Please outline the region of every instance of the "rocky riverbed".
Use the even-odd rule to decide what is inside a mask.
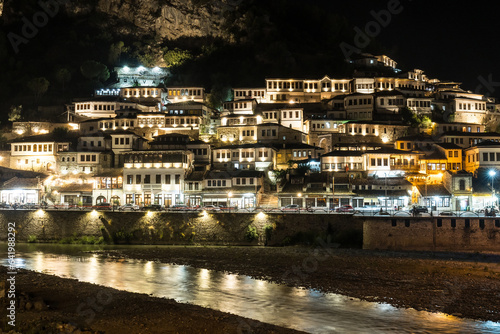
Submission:
[[[120,247],[92,252],[102,257],[117,259],[137,259],[185,265],[239,274],[297,287],[313,288],[325,292],[332,292],[376,302],[385,302],[395,306],[442,312],[462,317],[484,320],[500,321],[500,255],[491,254],[406,252],[381,252],[330,248],[325,244],[315,248],[297,247],[274,248],[264,247],[247,247],[151,246],[126,248]],[[198,306],[177,303],[173,300],[122,291],[96,285],[24,270],[20,270],[16,280],[17,301],[16,328],[10,333],[294,333],[298,332]],[[0,328],[0,333],[12,330],[3,318]],[[1,277],[5,276],[7,269],[0,267]],[[2,304],[7,301],[3,295]]]
[[[142,294],[132,293],[74,280],[23,270],[19,270],[16,276],[16,310],[15,327],[9,326],[4,315],[0,323],[0,333],[44,334],[55,333],[94,334],[131,334],[142,333],[146,334],[175,333],[233,333],[237,334],[252,333],[267,333],[284,334],[303,333],[295,330],[282,328],[237,316],[193,305],[178,303],[170,299],[157,298]],[[0,302],[2,310],[6,309],[7,296],[5,294],[5,284],[0,284]],[[6,267],[0,266],[0,277],[5,277],[7,273]]]
[[[385,302],[398,307],[413,308],[418,310],[437,311],[458,316],[481,320],[500,321],[500,254],[454,253],[408,252],[383,252],[329,248],[327,244],[315,248],[289,247],[280,248],[258,247],[186,247],[182,246],[124,249],[98,252],[103,256],[149,260],[167,263],[180,264],[244,275],[297,287],[313,288],[325,292],[337,293],[370,301]]]

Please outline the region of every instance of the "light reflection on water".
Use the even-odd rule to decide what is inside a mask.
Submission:
[[[31,246],[17,244],[17,263],[19,267],[65,277],[72,277],[81,280],[128,291],[150,294],[160,297],[172,298],[179,302],[187,302],[282,326],[315,333],[500,333],[500,323],[484,322],[462,319],[440,313],[423,312],[410,309],[399,309],[390,305],[362,301],[335,294],[324,294],[314,290],[298,289],[254,279],[244,276],[183,266],[135,260],[115,260],[102,258],[94,254],[75,253],[78,247],[72,246],[65,251],[49,245],[37,245],[36,250]],[[3,258],[2,265],[7,263],[5,253],[1,253]]]

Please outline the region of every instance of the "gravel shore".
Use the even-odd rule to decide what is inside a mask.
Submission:
[[[383,252],[329,248],[324,245],[316,248],[292,247],[278,248],[258,247],[145,246],[128,248],[118,247],[112,250],[93,251],[101,256],[117,259],[138,259],[166,263],[180,264],[244,275],[297,287],[313,288],[325,292],[331,292],[376,302],[385,302],[395,306],[431,311],[439,311],[457,316],[482,320],[500,321],[500,255],[488,254],[407,252]],[[20,269],[16,279],[17,300],[16,329],[10,333],[259,333],[300,333],[296,331],[193,305],[177,303],[173,300],[126,292],[66,278],[61,278]],[[0,333],[12,330],[3,318],[0,328]],[[6,275],[6,267],[0,267],[1,277]],[[5,307],[6,298],[1,299]]]
[[[263,247],[219,247],[171,246],[169,247],[121,249],[111,252],[104,251],[99,253],[104,256],[148,260],[166,263],[181,264],[244,275],[297,287],[313,288],[325,292],[337,293],[370,301],[385,302],[398,307],[413,308],[419,310],[438,311],[457,316],[481,320],[500,321],[500,254],[405,252],[390,252],[338,249],[321,246],[316,248],[292,247],[277,248]]]
[[[257,321],[193,305],[178,303],[170,299],[157,298],[142,294],[132,293],[74,280],[19,269],[16,278],[16,327],[9,326],[4,315],[0,324],[0,333],[10,333],[37,334],[42,333],[105,334],[131,334],[142,333],[146,334],[175,333],[211,333],[215,334],[228,333],[240,334],[251,333],[297,334],[302,332],[262,323]],[[0,298],[1,308],[5,310],[7,300],[6,295]],[[0,266],[0,277],[6,277],[7,272],[6,267]]]

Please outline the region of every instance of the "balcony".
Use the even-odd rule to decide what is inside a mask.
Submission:
[[[420,170],[420,166],[417,164],[406,164],[402,163],[404,164],[395,164],[391,165],[391,170],[400,170],[408,172],[419,172]]]

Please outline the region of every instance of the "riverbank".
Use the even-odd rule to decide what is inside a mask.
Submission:
[[[8,325],[5,316],[0,323],[0,333],[54,333],[105,334],[142,333],[146,334],[165,333],[211,333],[215,334],[226,333],[265,333],[286,334],[303,333],[295,330],[282,328],[257,321],[189,304],[178,303],[171,299],[157,298],[142,294],[127,292],[70,279],[23,270],[18,270],[16,277],[16,324],[15,328]],[[0,266],[0,277],[6,277],[8,268]],[[5,311],[7,297],[0,298],[0,303]]]
[[[500,254],[407,252],[384,252],[328,248],[324,245],[316,248],[288,247],[283,248],[255,247],[199,247],[193,246],[149,247],[96,252],[102,256],[127,259],[138,259],[185,265],[245,275],[257,278],[298,287],[314,288],[323,292],[337,293],[370,301],[388,303],[397,307],[414,308],[418,310],[437,311],[461,317],[500,322]]]

